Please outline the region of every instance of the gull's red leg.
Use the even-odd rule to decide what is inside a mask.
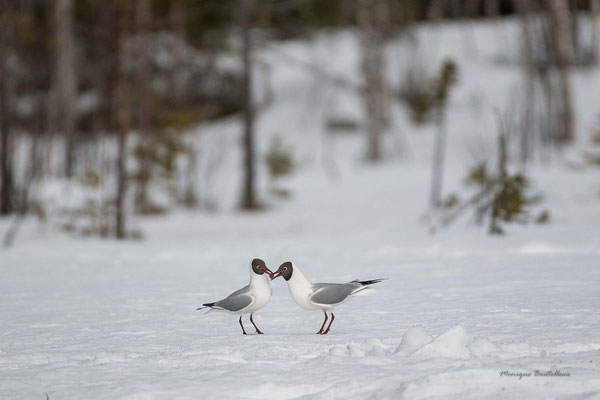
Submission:
[[[246,333],[244,327],[242,323],[242,316],[240,316],[239,321],[239,323],[242,329],[244,335],[246,335]]]
[[[263,334],[263,332],[261,332],[254,322],[252,318],[252,312],[250,315],[250,320],[251,322],[254,326],[256,330],[256,333],[259,334]]]
[[[326,311],[323,311],[325,316],[325,318],[322,325],[320,329],[317,333],[317,334],[321,334],[323,333],[323,329],[328,318]]]
[[[335,317],[334,316],[334,315],[331,311],[331,320],[327,328],[323,333],[324,334],[328,334],[328,333],[333,322]]]

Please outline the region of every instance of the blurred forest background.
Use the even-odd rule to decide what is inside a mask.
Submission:
[[[562,151],[577,139],[571,71],[575,68],[595,68],[599,62],[600,36],[599,20],[600,0],[129,0],[0,0],[0,214],[14,219],[2,240],[10,244],[26,214],[48,219],[49,207],[39,188],[50,186],[61,192],[66,182],[79,188],[80,196],[65,192],[59,205],[60,227],[75,234],[135,238],[143,235],[128,223],[132,216],[164,213],[177,206],[219,210],[219,199],[204,199],[198,179],[210,180],[211,164],[218,163],[219,157],[188,138],[191,127],[213,121],[240,118],[242,130],[240,141],[228,145],[239,147],[241,178],[233,200],[242,211],[265,208],[265,190],[282,198],[290,194],[276,183],[297,165],[292,149],[281,141],[273,141],[266,153],[257,151],[255,118],[275,103],[269,84],[269,62],[256,55],[278,41],[309,40],[313,34],[330,29],[346,29],[356,36],[360,51],[360,81],[347,80],[308,60],[290,57],[288,62],[333,85],[356,91],[362,100],[362,123],[340,118],[327,121],[328,130],[358,130],[364,137],[364,163],[378,163],[387,156],[381,139],[389,122],[390,101],[402,104],[415,126],[430,121],[438,128],[433,150],[430,210],[440,210],[442,224],[448,223],[463,210],[474,207],[479,218],[489,220],[490,232],[501,233],[498,221],[518,220],[523,208],[536,199],[523,193],[525,168],[535,154]],[[498,60],[517,64],[523,76],[523,105],[510,113],[498,112],[497,151],[498,168],[492,173],[484,163],[468,171],[470,181],[480,188],[473,197],[461,202],[458,196],[444,196],[441,189],[444,164],[446,102],[454,86],[469,76],[462,76],[454,59],[444,61],[432,76],[425,76],[419,68],[409,69],[399,86],[386,81],[385,44],[394,38],[409,34],[415,24],[494,19],[508,16],[518,20],[521,38],[516,60]],[[258,164],[265,165],[272,183],[267,190],[256,184]],[[519,167],[512,175],[506,168],[507,158],[517,159]],[[547,212],[535,217],[542,222],[549,217]],[[600,159],[589,153],[590,162],[600,163]],[[207,159],[212,160],[200,170],[199,165]],[[591,21],[582,28],[581,18]]]

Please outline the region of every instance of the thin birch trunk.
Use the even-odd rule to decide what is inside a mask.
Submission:
[[[150,130],[150,108],[151,94],[150,89],[151,81],[150,66],[148,56],[148,44],[151,20],[151,7],[150,0],[137,0],[135,13],[136,33],[137,42],[136,51],[135,77],[136,95],[136,122],[138,134],[140,138],[139,167],[137,175],[137,183],[135,199],[135,207],[137,212],[143,214],[151,211],[151,206],[148,195],[148,188],[151,176],[151,164],[150,159],[152,148],[152,134]]]
[[[116,112],[118,153],[116,162],[117,184],[115,222],[115,234],[117,238],[122,239],[126,237],[126,210],[127,178],[127,136],[131,126],[131,91],[126,72],[126,49],[125,42],[127,27],[126,16],[122,15],[123,10],[117,10],[118,23],[117,44],[117,80],[114,100],[117,106]]]
[[[243,154],[243,183],[241,205],[241,209],[253,209],[258,207],[255,190],[255,170],[254,161],[255,157],[254,136],[254,113],[252,72],[253,68],[252,55],[252,49],[253,45],[252,40],[251,16],[255,7],[254,0],[242,0],[242,6],[240,12],[240,24],[242,39],[242,47],[241,52],[243,68],[242,84],[243,86],[243,136],[242,140]]]
[[[533,40],[531,10],[532,0],[520,0],[517,4],[520,22],[522,41],[523,44],[521,49],[522,59],[522,72],[525,83],[524,88],[524,97],[523,112],[520,125],[520,160],[522,168],[524,168],[530,157],[532,143],[533,130],[534,120],[533,122],[535,99],[535,68],[533,56]]]
[[[72,0],[56,0],[54,11],[54,20],[56,32],[56,64],[53,100],[57,108],[53,109],[55,115],[51,120],[55,122],[65,137],[65,176],[69,178],[73,175],[75,165],[76,129],[77,74],[75,41],[74,32],[74,13]]]
[[[591,54],[593,62],[597,64],[600,60],[599,61],[600,45],[600,30],[599,26],[600,8],[600,0],[590,0],[590,11],[592,20],[591,27],[591,32],[592,38],[591,42],[592,50]]]
[[[11,97],[12,87],[5,61],[8,55],[12,50],[10,46],[13,32],[12,17],[9,15],[12,10],[9,4],[9,0],[0,0],[0,15],[5,22],[0,26],[0,186],[0,215],[6,215],[12,213],[14,206],[14,187],[12,162],[11,113],[12,111],[8,99]]]
[[[557,65],[559,76],[562,107],[560,118],[561,130],[557,140],[560,142],[572,142],[575,137],[575,129],[574,112],[572,90],[571,65],[574,59],[570,13],[567,0],[549,0],[551,13],[553,14],[553,20],[555,24],[555,44],[557,59]]]
[[[357,0],[357,21],[359,29],[359,37],[361,53],[361,66],[363,86],[362,91],[362,100],[366,123],[366,133],[367,137],[366,156],[367,160],[374,162],[381,160],[381,136],[386,126],[387,112],[387,100],[385,84],[385,62],[383,30],[386,24],[387,16],[387,4],[382,0],[371,1],[367,0]]]
[[[175,71],[173,75],[173,95],[174,99],[177,104],[183,104],[185,101],[185,97],[186,89],[189,79],[183,60],[183,55],[180,48],[173,48],[173,55],[175,62]],[[184,0],[174,0],[171,5],[170,16],[170,24],[175,36],[181,43],[185,43],[187,38],[186,19],[186,6]]]
[[[430,202],[432,208],[435,209],[441,207],[442,201],[443,180],[446,140],[446,131],[445,120],[443,114],[443,106],[440,106],[440,110],[437,111],[436,121],[437,129],[434,145],[431,193]]]

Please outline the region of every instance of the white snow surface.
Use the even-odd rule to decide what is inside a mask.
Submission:
[[[356,44],[350,31],[322,32],[314,41],[277,43],[277,51],[265,50],[264,58],[272,63],[276,103],[258,118],[259,147],[263,152],[273,134],[281,135],[294,146],[298,169],[285,183],[293,197],[285,201],[270,200],[271,208],[259,213],[238,213],[230,204],[219,212],[175,211],[166,216],[134,220],[146,236],[142,242],[76,238],[28,219],[12,248],[0,250],[0,399],[203,399],[600,399],[600,226],[598,169],[574,167],[556,155],[548,164],[534,163],[528,170],[552,215],[549,225],[507,226],[507,236],[490,237],[467,217],[433,234],[421,218],[427,207],[433,127],[413,128],[399,106],[394,106],[394,129],[386,139],[389,154],[403,154],[372,167],[362,161],[363,138],[359,136],[328,137],[322,132],[322,104],[335,104],[330,112],[359,113],[357,97],[320,85],[302,69],[290,66],[281,53],[307,58],[349,79],[358,80]],[[434,47],[421,50],[433,66],[446,55],[453,55],[461,70],[461,83],[451,101],[448,116],[448,145],[445,191],[459,190],[469,162],[467,145],[475,136],[494,144],[493,108],[506,106],[520,80],[516,66],[494,64],[493,57],[501,55],[518,30],[513,22],[423,27],[417,37],[433,35]],[[322,313],[302,310],[290,299],[284,279],[273,280],[273,298],[254,318],[265,335],[242,335],[235,315],[195,311],[202,303],[218,300],[248,283],[248,262],[254,257],[262,257],[273,270],[283,261],[293,260],[313,282],[346,282],[354,279],[390,278],[374,286],[371,296],[358,297],[335,309],[336,319],[328,336],[314,335],[322,323]],[[597,112],[600,74],[592,70],[575,73],[579,143],[584,143]],[[238,181],[239,150],[234,149],[223,156],[210,184],[211,199],[235,199]],[[240,131],[238,119],[198,128],[194,133],[205,150],[214,136],[214,153],[231,147]],[[404,42],[390,44],[390,71],[400,74],[394,63],[401,65]],[[534,376],[536,372],[558,371],[569,376]],[[461,44],[468,34],[474,42],[468,50]],[[11,220],[2,219],[0,233],[5,231]],[[473,113],[473,101],[481,111]]]

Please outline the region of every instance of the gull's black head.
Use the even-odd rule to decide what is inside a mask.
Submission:
[[[292,277],[293,269],[293,263],[288,261],[281,264],[277,271],[272,275],[271,279],[275,279],[276,277],[281,276],[287,281]]]
[[[253,272],[259,275],[260,275],[267,273],[271,279],[273,275],[272,271],[268,268],[263,260],[256,258],[254,259],[253,259],[251,263],[251,267]]]

